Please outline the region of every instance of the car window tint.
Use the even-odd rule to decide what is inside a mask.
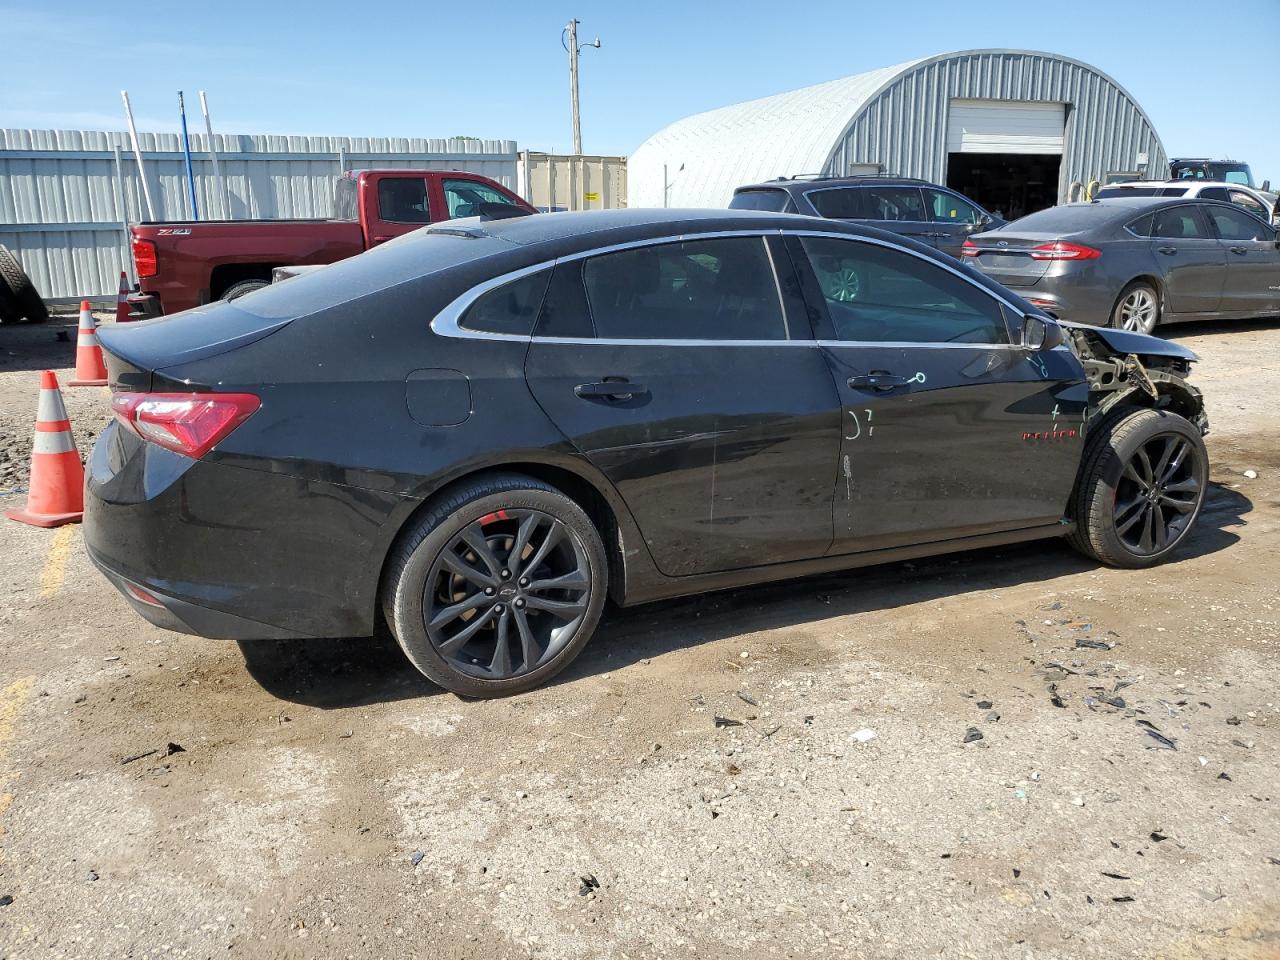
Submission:
[[[863,342],[964,343],[1001,344],[1010,342],[1003,312],[999,302],[973,284],[938,265],[908,253],[870,243],[822,237],[802,237],[801,242],[821,290],[836,339]]]
[[[1257,216],[1265,218],[1268,213],[1267,208],[1252,195],[1239,190],[1231,190],[1229,196],[1229,202],[1241,207]]]
[[[414,178],[388,177],[378,181],[378,196],[379,216],[383,221],[406,223],[431,223],[425,178]]]
[[[630,249],[588,259],[582,273],[597,334],[601,338],[639,339],[786,340],[786,326],[770,260],[762,237],[696,240]]]
[[[770,212],[787,212],[790,202],[790,197],[785,191],[772,189],[742,191],[735,194],[729,206],[730,209],[763,211]]]
[[[1207,211],[1220,237],[1225,240],[1264,240],[1274,238],[1274,233],[1265,224],[1244,212],[1228,207],[1212,206]]]
[[[573,260],[557,265],[553,270],[551,280],[544,297],[536,332],[538,337],[589,338],[595,335],[582,281],[583,260]]]
[[[934,221],[967,224],[976,224],[982,215],[973,205],[953,194],[947,192],[925,188],[923,192]]]
[[[845,189],[827,189],[811,191],[805,195],[821,216],[833,219],[864,219],[868,216],[863,199],[863,192],[855,187]]]
[[[1157,211],[1154,215],[1152,236],[1161,239],[1207,239],[1201,219],[1196,215],[1195,208],[1190,206],[1178,206]]]
[[[1154,214],[1148,214],[1128,224],[1127,229],[1133,233],[1141,237],[1153,237],[1153,226]]]
[[[925,211],[920,189],[913,187],[871,186],[864,188],[866,192],[865,205],[868,212],[864,216],[869,219],[892,221],[927,221],[929,218]]]
[[[442,185],[447,206],[449,220],[480,215],[480,203],[495,203],[509,205],[514,205],[512,199],[487,185],[476,181],[466,180],[445,180]]]
[[[1228,196],[1226,188],[1218,187],[1208,187],[1201,190],[1199,194],[1200,198],[1224,201],[1228,201]]]
[[[530,334],[541,307],[551,274],[551,270],[544,270],[500,286],[480,296],[465,312],[459,322],[460,327],[471,330],[525,336]]]
[[[1169,187],[1159,191],[1159,195],[1163,197],[1178,197],[1185,196],[1190,188]]]

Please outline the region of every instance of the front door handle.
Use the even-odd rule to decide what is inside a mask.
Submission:
[[[858,389],[889,390],[914,382],[912,378],[892,374],[886,371],[876,371],[869,374],[850,377],[847,381],[849,388]]]
[[[647,393],[647,388],[640,384],[621,379],[585,383],[575,386],[574,392],[579,398],[590,399],[610,399],[619,400],[628,399],[634,396]]]
[[[1242,256],[1247,255],[1248,249],[1241,246],[1233,246],[1229,248],[1231,253]]]
[[[1177,248],[1172,246],[1161,246],[1156,249],[1162,254],[1169,255],[1173,255],[1177,253]]]

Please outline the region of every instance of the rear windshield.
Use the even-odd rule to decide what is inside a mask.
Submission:
[[[1008,229],[1016,227],[1018,231],[1053,233],[1070,233],[1092,228],[1110,220],[1117,219],[1124,216],[1124,211],[1107,204],[1083,203],[1085,204],[1070,204],[1046,209],[1026,216],[1014,222]]]
[[[774,189],[740,191],[734,195],[729,206],[730,209],[775,212],[791,212],[794,208],[789,207],[790,197],[785,191]]]

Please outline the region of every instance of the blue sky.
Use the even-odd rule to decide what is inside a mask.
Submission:
[[[124,129],[119,89],[128,88],[141,129],[177,130],[176,90],[186,90],[189,115],[199,127],[197,90],[205,89],[217,132],[449,137],[459,135],[516,139],[522,148],[567,151],[571,145],[566,57],[559,31],[571,15],[579,17],[583,41],[599,35],[604,48],[582,52],[583,147],[587,152],[628,154],[652,132],[690,113],[941,52],[982,47],[1041,49],[1081,59],[1109,73],[1145,107],[1171,154],[1224,156],[1251,161],[1258,176],[1280,180],[1280,128],[1271,38],[1280,27],[1280,0],[1238,0],[1226,9],[1110,3],[963,2],[698,2],[489,2],[475,5],[393,0],[371,2],[215,2],[102,4],[99,0],[46,0],[41,4],[0,1],[4,59],[0,81],[0,127]]]

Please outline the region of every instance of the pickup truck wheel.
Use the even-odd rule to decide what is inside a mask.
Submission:
[[[1108,565],[1126,568],[1145,568],[1165,560],[1189,534],[1203,505],[1208,483],[1208,456],[1199,430],[1186,419],[1168,411],[1140,409],[1106,421],[1088,444],[1071,506],[1076,527],[1070,541],[1078,550]]]
[[[457,695],[494,698],[521,692],[545,682],[573,661],[596,629],[607,593],[607,560],[601,539],[592,521],[578,505],[555,488],[531,477],[509,474],[482,478],[462,486],[435,504],[400,539],[386,562],[381,601],[388,625],[408,659],[424,676]]]
[[[46,305],[18,261],[6,247],[0,245],[0,286],[4,287],[6,296],[0,299],[0,311],[8,310],[8,314],[3,316],[4,322],[17,322],[24,316],[28,322],[39,323],[47,321],[49,316]]]
[[[223,294],[221,299],[225,301],[230,301],[270,285],[268,280],[254,279],[239,282],[228,288]]]

